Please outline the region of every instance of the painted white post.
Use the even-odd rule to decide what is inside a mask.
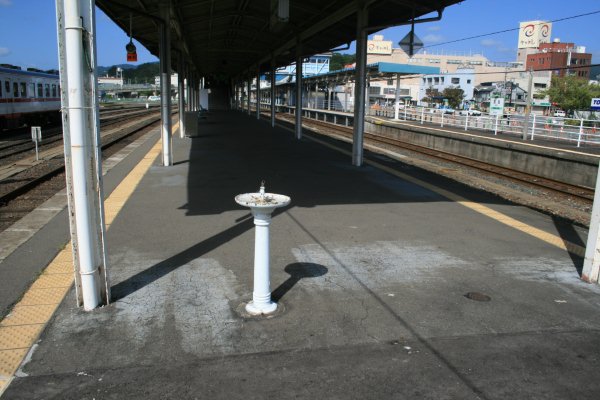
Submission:
[[[275,60],[271,61],[270,92],[270,113],[271,127],[275,127],[276,113],[276,73]]]
[[[256,92],[255,90],[256,96],[256,119],[260,121],[260,97],[261,93],[260,88],[260,68],[259,66],[257,70],[256,81]]]
[[[98,114],[96,77],[95,73],[96,59],[94,2],[90,0],[56,0],[59,47],[60,72],[61,80],[61,97],[63,109],[63,134],[65,150],[65,165],[70,214],[70,221],[78,305],[82,305],[86,311],[98,307],[101,303],[108,304],[111,297],[106,274],[106,257],[104,243],[104,214]],[[84,52],[84,43],[88,50]]]
[[[597,177],[590,224],[584,260],[584,263],[581,278],[585,281],[591,283],[600,283],[600,165],[599,167]]]
[[[41,127],[37,126],[32,126],[31,128],[32,140],[34,141],[35,145],[36,157],[36,161],[39,161],[39,156],[38,143],[41,142],[42,138],[41,131]]]
[[[277,308],[277,304],[271,301],[270,282],[270,263],[269,256],[270,252],[269,235],[269,226],[271,222],[271,215],[276,208],[283,207],[289,204],[291,199],[287,196],[269,193],[265,193],[264,181],[258,193],[249,193],[241,194],[235,197],[235,201],[240,205],[251,208],[254,219],[255,229],[254,278],[253,300],[246,305],[246,310],[251,314],[256,315],[273,313]]]
[[[424,115],[425,107],[422,107],[421,114],[421,124],[425,123],[424,122]]]
[[[405,101],[404,110],[404,121],[408,120],[407,119],[407,108],[408,108],[406,103]]]
[[[495,120],[494,136],[495,134],[496,136],[498,132],[499,116],[497,113]]]
[[[172,125],[171,116],[171,62],[170,39],[170,0],[167,0],[162,6],[161,13],[164,21],[160,26],[160,44],[159,49],[160,61],[161,112],[162,124],[161,130],[162,146],[162,162],[163,166],[173,166],[172,147],[172,134],[171,129]]]
[[[399,108],[400,90],[401,76],[400,74],[396,74],[396,84],[395,101],[394,120],[398,120],[399,116]],[[405,103],[405,107],[406,109],[406,105]]]
[[[368,36],[366,30],[368,23],[368,11],[366,7],[361,5],[357,11],[357,28],[356,51],[355,85],[354,108],[354,117],[352,149],[352,165],[359,167],[363,164],[364,129],[365,111],[365,100],[368,101],[368,96],[364,95],[368,89],[368,85],[366,81],[367,43]]]
[[[465,126],[464,130],[466,131],[468,130],[468,126],[469,114],[468,109],[467,112],[465,120]]]
[[[178,105],[179,119],[179,128],[180,138],[185,138],[185,97],[184,74],[184,58],[182,54],[179,55],[178,80],[178,93],[179,101]],[[236,93],[237,96],[237,90]]]
[[[250,100],[251,94],[251,77],[250,75],[247,79],[247,113],[250,117],[251,113],[251,108],[250,110],[251,102],[251,98]]]
[[[580,147],[581,142],[583,133],[583,123],[584,123],[583,119],[581,119],[580,124],[578,138],[577,143],[577,147]]]
[[[536,114],[533,114],[532,128],[531,133],[531,139],[533,142],[534,138],[536,123]]]
[[[299,49],[296,59],[296,99],[295,101],[296,105],[295,120],[295,136],[299,141],[302,137],[302,115],[303,109],[302,98],[303,64],[303,58],[301,53]]]

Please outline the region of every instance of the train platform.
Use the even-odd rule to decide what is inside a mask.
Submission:
[[[174,166],[160,167],[158,131],[142,143],[105,176],[109,269],[113,303],[88,313],[76,307],[69,260],[57,237],[67,240],[68,223],[63,211],[26,243],[53,243],[37,250],[24,244],[0,263],[0,273],[4,274],[8,265],[49,263],[48,269],[39,276],[47,282],[31,286],[40,296],[25,295],[0,325],[0,355],[0,362],[23,355],[24,362],[13,372],[0,364],[0,379],[6,386],[2,399],[210,399],[287,398],[368,399],[404,398],[423,399],[596,399],[600,394],[600,287],[579,280],[586,230],[468,187],[390,157],[366,151],[364,167],[351,166],[351,145],[308,133],[298,142],[291,131],[239,112],[212,112],[201,123],[198,137],[173,140]],[[250,213],[233,201],[237,194],[256,191],[264,179],[267,191],[291,196],[291,204],[275,213],[271,225],[271,291],[279,310],[271,316],[252,317],[243,311],[253,291],[254,227]],[[56,297],[52,307],[42,295],[44,291]]]

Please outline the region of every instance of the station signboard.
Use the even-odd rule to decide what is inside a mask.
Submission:
[[[498,115],[502,116],[504,113],[504,98],[500,97],[496,98],[494,98],[490,99],[490,109],[489,111],[490,115]]]
[[[594,111],[600,111],[600,98],[592,98],[591,103],[591,109]]]
[[[376,40],[368,40],[367,45],[367,54],[373,54],[392,55],[392,41]]]

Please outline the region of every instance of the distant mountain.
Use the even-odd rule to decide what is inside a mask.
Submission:
[[[101,66],[97,66],[98,76],[105,76],[109,70],[118,68],[119,67],[124,70],[135,69],[137,68],[137,66],[129,64],[117,64],[119,65],[114,65],[109,67]]]
[[[159,62],[154,62],[152,63],[146,63],[135,66],[136,65],[124,64],[115,65],[108,67],[97,67],[97,76],[104,76],[117,77],[117,68],[123,69],[123,77],[126,82],[137,83],[154,83],[154,79],[159,73]]]

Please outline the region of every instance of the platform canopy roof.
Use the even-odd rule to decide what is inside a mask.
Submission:
[[[287,21],[277,17],[279,0],[96,0],[96,5],[127,33],[131,30],[134,37],[153,54],[158,56],[160,38],[159,29],[163,21],[165,4],[170,4],[171,16],[169,23],[171,31],[172,66],[177,69],[177,59],[181,53],[201,76],[213,76],[234,77],[256,72],[257,67],[264,71],[268,69],[272,58],[279,67],[294,62],[299,48],[301,54],[305,56],[329,51],[353,41],[357,35],[357,9],[364,6],[368,11],[368,32],[373,33],[386,27],[410,23],[411,18],[439,18],[445,8],[462,0],[289,0],[289,17]],[[123,42],[123,58],[125,51]]]

